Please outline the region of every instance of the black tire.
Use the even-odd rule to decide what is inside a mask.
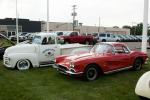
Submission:
[[[92,43],[92,45],[96,45],[94,44],[98,43],[97,39],[94,39]]]
[[[102,42],[106,42],[105,38],[104,40],[103,38]]]
[[[140,96],[138,97],[142,100],[150,100],[150,99]]]
[[[83,78],[85,79],[83,80],[89,81],[93,81],[97,79],[99,75],[99,71],[97,67],[97,66],[90,64],[92,65],[88,65],[84,72]]]
[[[26,59],[22,59],[18,61],[16,65],[16,68],[19,70],[25,70],[29,69],[31,64],[29,60]]]
[[[118,40],[116,40],[116,42],[121,42]]]
[[[133,70],[136,70],[137,71],[142,69],[142,59],[139,58],[135,59],[135,60],[133,64]]]
[[[66,41],[63,43],[68,44],[71,42]]]
[[[90,45],[90,42],[89,41],[85,41],[86,46],[87,45]]]

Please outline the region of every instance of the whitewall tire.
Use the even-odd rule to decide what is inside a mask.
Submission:
[[[18,70],[25,70],[29,69],[30,65],[30,62],[26,59],[22,59],[17,62],[17,66],[16,66]]]

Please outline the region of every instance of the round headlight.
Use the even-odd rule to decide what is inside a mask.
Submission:
[[[71,66],[69,67],[74,68],[74,64],[71,60],[70,65]]]

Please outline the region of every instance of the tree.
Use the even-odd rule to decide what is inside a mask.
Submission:
[[[117,26],[113,26],[113,28],[120,28]]]
[[[126,29],[131,29],[131,26],[125,25],[121,28]]]
[[[142,35],[143,25],[142,21],[141,23],[137,24],[138,25],[132,26],[125,25],[121,28],[127,29],[131,29],[130,30],[131,35]],[[150,25],[148,28],[148,35],[150,35]]]

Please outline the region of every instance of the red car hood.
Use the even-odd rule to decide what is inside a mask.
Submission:
[[[95,55],[92,53],[84,53],[86,54],[82,54],[74,55],[66,57],[67,60],[76,60],[89,58]]]
[[[78,61],[76,60],[86,59],[90,57],[90,58],[94,55],[91,53],[84,53],[86,54],[74,55],[68,56],[64,58],[64,59],[57,62],[57,64],[59,64],[65,66],[69,68],[70,65],[70,61]]]

